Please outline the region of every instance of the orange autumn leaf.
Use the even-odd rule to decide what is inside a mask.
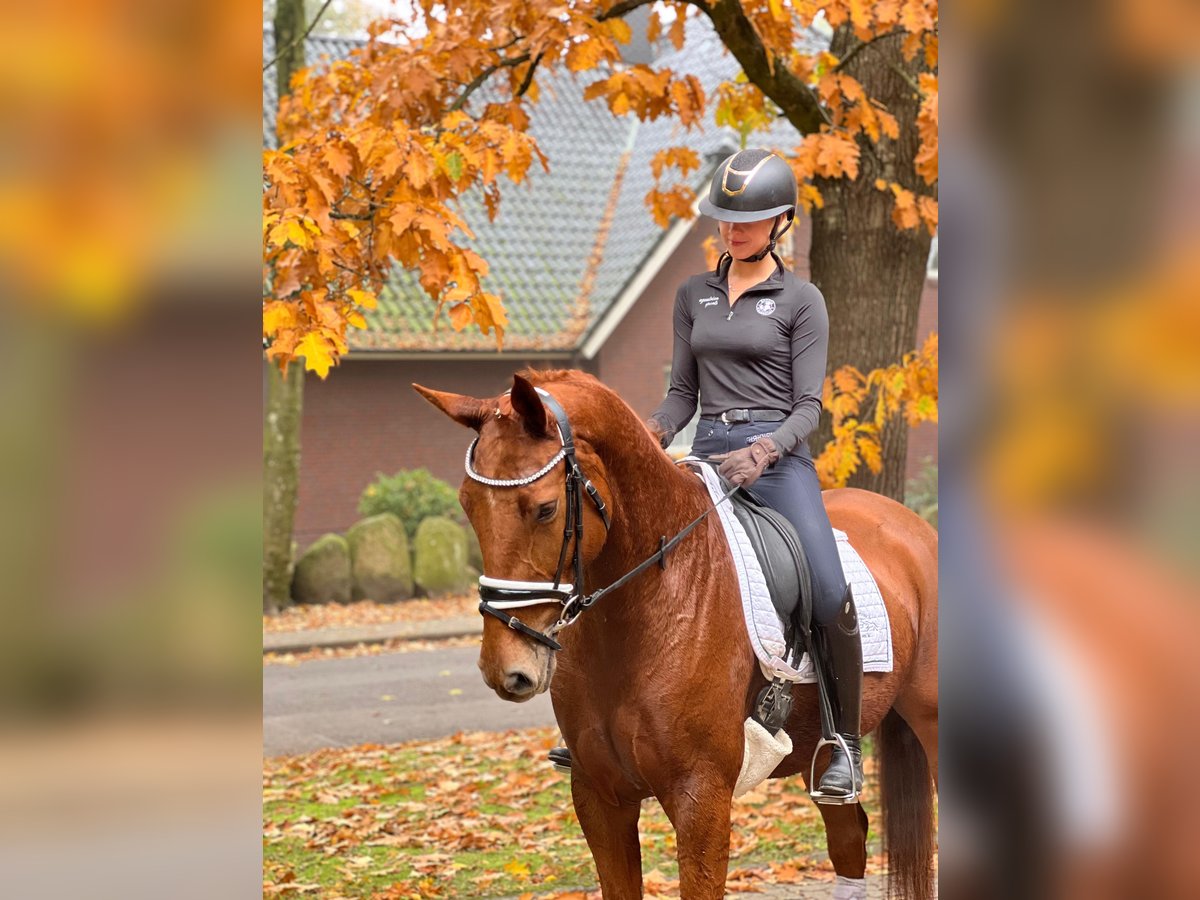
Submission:
[[[313,371],[323,379],[327,376],[329,369],[334,363],[332,349],[328,340],[316,333],[311,332],[306,334],[296,347],[295,355],[304,357],[306,370]]]
[[[815,136],[816,162],[815,174],[828,178],[847,177],[852,179],[857,177],[860,151],[857,143],[845,136],[836,134],[823,134]]]
[[[474,321],[474,314],[470,305],[464,302],[460,302],[450,307],[449,314],[451,324],[455,331],[461,331]]]

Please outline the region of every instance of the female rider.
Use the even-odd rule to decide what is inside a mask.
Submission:
[[[829,699],[835,728],[849,747],[849,758],[838,744],[812,795],[819,803],[853,803],[862,787],[860,732],[862,653],[854,601],[845,580],[807,440],[819,421],[828,342],[828,320],[823,296],[816,287],[788,270],[774,251],[777,239],[793,224],[798,185],[788,163],[764,149],[746,149],[727,158],[716,171],[707,198],[700,200],[700,212],[718,221],[725,250],[714,271],[693,276],[678,289],[674,307],[674,341],[671,381],[666,397],[645,424],[665,448],[695,413],[698,400],[701,414],[692,451],[697,456],[721,459],[720,474],[754,493],[789,520],[798,533],[808,559],[814,589],[810,648],[822,693]],[[570,766],[569,750],[555,747],[549,758],[562,769]]]
[[[844,803],[856,797],[862,786],[860,731],[862,653],[854,602],[846,583],[807,440],[819,421],[828,342],[828,318],[823,296],[817,287],[788,270],[774,251],[777,239],[793,224],[798,185],[788,163],[764,149],[746,149],[731,156],[719,166],[699,211],[716,220],[725,250],[714,271],[693,276],[678,289],[675,302],[673,358],[669,391],[646,424],[665,448],[693,415],[699,402],[701,413],[692,450],[696,456],[721,458],[720,473],[755,494],[790,521],[798,533],[810,564],[814,591],[810,645],[820,684],[830,701],[836,730],[849,746],[850,759],[838,745],[812,796],[819,802]]]

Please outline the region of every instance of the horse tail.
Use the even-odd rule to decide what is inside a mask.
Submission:
[[[883,819],[884,844],[888,857],[887,897],[901,897],[907,900],[927,900],[933,896],[933,787],[925,752],[908,723],[892,708],[877,728],[877,737]]]

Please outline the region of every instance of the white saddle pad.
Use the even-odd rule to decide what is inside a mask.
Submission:
[[[717,509],[736,568],[747,633],[764,674],[769,678],[778,677],[794,682],[811,683],[815,681],[814,665],[806,652],[794,670],[783,658],[786,651],[783,626],[771,600],[762,570],[748,537],[730,504],[718,504]],[[846,581],[851,587],[856,606],[863,652],[864,672],[891,672],[893,667],[893,648],[887,610],[875,580],[844,532],[833,529]],[[710,465],[695,465],[714,503],[720,500],[724,493],[717,475]]]

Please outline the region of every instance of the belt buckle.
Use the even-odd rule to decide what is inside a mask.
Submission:
[[[723,411],[719,418],[722,423],[727,425],[731,424],[728,419],[728,411]]]

